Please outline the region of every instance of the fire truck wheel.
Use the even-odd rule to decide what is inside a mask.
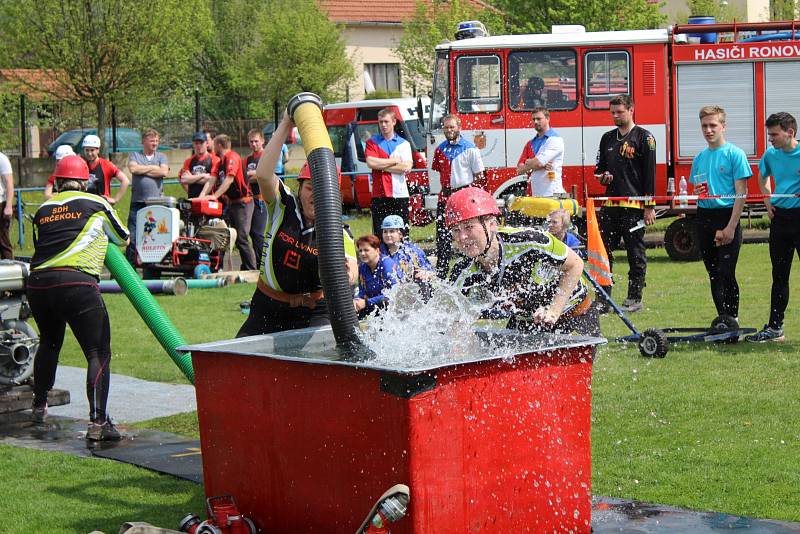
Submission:
[[[655,329],[648,329],[643,332],[638,344],[639,352],[645,357],[664,358],[668,351],[668,340],[662,331]]]
[[[670,258],[676,261],[697,261],[701,259],[701,254],[698,242],[694,220],[690,217],[686,217],[677,219],[669,225],[664,235],[664,246]]]

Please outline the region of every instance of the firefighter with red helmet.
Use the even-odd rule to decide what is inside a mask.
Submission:
[[[284,116],[259,160],[256,169],[256,176],[267,211],[267,221],[264,237],[259,279],[251,301],[249,316],[238,332],[237,337],[262,334],[328,324],[329,320],[321,285],[315,227],[316,213],[314,208],[313,185],[307,163],[300,172],[298,193],[294,193],[274,173],[277,160],[281,154],[283,143],[294,125],[288,116]],[[345,255],[351,285],[355,282],[358,272],[352,235],[343,227]]]
[[[492,304],[485,314],[489,319],[510,317],[508,327],[528,331],[540,330],[591,335],[599,335],[598,315],[592,307],[588,289],[582,278],[583,262],[573,250],[547,232],[539,229],[522,229],[500,228],[498,218],[500,214],[494,198],[485,190],[474,188],[465,188],[453,194],[448,200],[445,213],[445,221],[457,250],[466,257],[455,263],[449,280],[467,296],[490,294]]]
[[[64,340],[65,328],[68,323],[88,362],[87,377],[87,393],[90,409],[87,439],[96,441],[117,440],[121,437],[106,411],[110,380],[110,322],[98,284],[109,240],[119,246],[129,242],[129,232],[108,201],[102,197],[85,192],[89,179],[89,165],[78,155],[69,155],[60,160],[55,170],[57,194],[43,203],[37,211],[33,221],[35,250],[31,263],[31,271],[27,284],[27,295],[33,315],[40,332],[40,341],[34,364],[34,396],[31,418],[36,422],[45,422],[47,410],[47,395],[54,383],[60,350]]]

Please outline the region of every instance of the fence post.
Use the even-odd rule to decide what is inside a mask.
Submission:
[[[22,204],[22,192],[18,190],[15,191],[17,219],[18,223],[18,244],[20,249],[24,248],[24,227],[23,220],[24,214]]]
[[[202,120],[201,115],[201,111],[200,94],[198,89],[195,89],[194,95],[195,113],[195,132],[201,131],[201,124]]]
[[[25,95],[21,93],[20,98],[20,130],[21,150],[21,154],[22,158],[28,157],[27,136],[26,103]]]
[[[116,107],[114,102],[112,102],[111,107],[111,117],[112,139],[112,152],[116,153],[118,148],[117,141],[117,128],[116,111]]]

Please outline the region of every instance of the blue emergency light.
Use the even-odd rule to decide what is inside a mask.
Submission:
[[[482,22],[478,21],[465,21],[458,24],[456,35],[455,33],[456,40],[461,40],[470,38],[490,36]]]

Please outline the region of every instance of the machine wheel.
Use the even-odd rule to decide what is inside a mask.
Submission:
[[[23,349],[10,354],[7,361],[0,360],[0,384],[7,383],[23,383],[29,379],[33,372],[33,363],[39,344],[39,339],[38,335],[31,325],[24,321],[16,319],[10,319],[2,322],[2,330],[14,330],[31,339],[30,343],[27,347],[27,351]]]
[[[247,517],[243,517],[243,520],[247,526],[249,530],[250,534],[257,534],[258,531],[254,523],[251,519]]]
[[[701,253],[697,237],[695,224],[693,218],[689,217],[677,218],[667,229],[664,235],[664,246],[670,258],[676,261],[697,261],[701,259]]]
[[[668,340],[662,331],[655,329],[647,329],[642,334],[642,336],[638,343],[638,348],[643,357],[650,357],[661,358],[665,357],[668,351]]]
[[[737,320],[732,316],[724,314],[717,317],[712,321],[710,329],[713,331],[718,331],[720,332],[732,330],[739,330],[740,327]],[[735,344],[739,341],[738,337],[732,337],[727,339],[721,340],[718,342],[729,344]]]
[[[142,267],[142,280],[156,279],[160,279],[160,270],[144,265]]]
[[[194,267],[193,273],[193,278],[197,279],[201,279],[205,275],[211,275],[211,270],[209,266],[204,264],[199,264]]]

